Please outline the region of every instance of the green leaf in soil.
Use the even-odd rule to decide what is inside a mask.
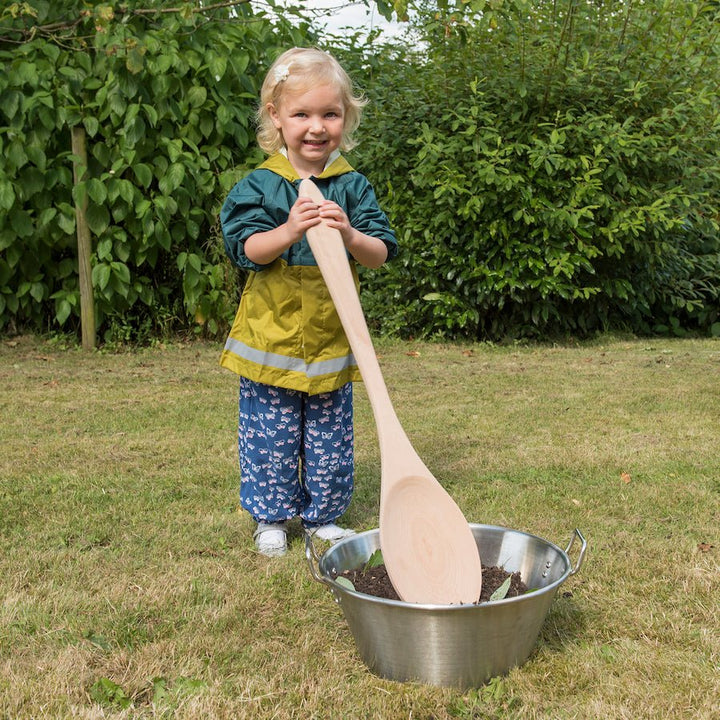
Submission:
[[[382,565],[384,562],[382,554],[381,549],[376,549],[371,555],[366,562],[363,568],[363,573],[367,572],[370,569]]]
[[[350,590],[355,591],[355,587],[353,583],[347,578],[343,576],[339,576],[335,578],[335,582],[343,587]]]
[[[508,576],[502,584],[502,585],[495,590],[490,597],[488,601],[494,601],[501,600],[505,598],[510,588],[512,576]]]

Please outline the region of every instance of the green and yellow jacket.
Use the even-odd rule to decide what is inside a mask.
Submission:
[[[315,394],[334,390],[346,383],[361,378],[332,300],[305,237],[268,265],[258,265],[250,261],[244,253],[244,242],[255,233],[271,230],[286,222],[291,207],[297,199],[300,178],[284,154],[279,153],[272,156],[233,188],[225,201],[220,214],[226,251],[234,264],[249,271],[238,311],[221,357],[221,365],[254,381]],[[386,216],[379,208],[372,186],[363,175],[355,171],[342,156],[336,156],[314,181],[326,198],[335,202],[345,210],[352,226],[361,232],[382,239],[388,247],[388,260],[397,254],[397,242]],[[354,261],[350,258],[353,276],[357,285],[357,274]]]

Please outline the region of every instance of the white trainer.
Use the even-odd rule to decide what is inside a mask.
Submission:
[[[285,526],[281,523],[259,523],[254,533],[254,537],[257,549],[261,554],[270,557],[279,557],[285,555],[287,551],[287,543]]]
[[[323,540],[334,543],[356,534],[354,530],[340,527],[332,522],[315,528],[311,528],[309,532],[313,532],[313,535]]]

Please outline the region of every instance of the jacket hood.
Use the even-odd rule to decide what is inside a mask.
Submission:
[[[301,179],[287,157],[283,152],[278,152],[270,157],[258,167],[261,169],[267,169],[279,175],[290,182],[295,182]],[[341,175],[353,171],[354,169],[343,156],[336,152],[330,156],[328,163],[322,173],[315,177],[322,179]]]

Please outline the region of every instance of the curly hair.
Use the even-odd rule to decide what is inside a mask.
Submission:
[[[267,73],[261,89],[260,104],[257,113],[257,139],[260,146],[266,153],[272,154],[280,150],[284,143],[281,132],[273,124],[268,108],[269,104],[279,107],[284,93],[303,93],[313,88],[324,85],[333,85],[340,93],[344,110],[344,120],[342,137],[340,148],[346,151],[357,145],[352,136],[359,125],[362,109],[367,102],[363,96],[355,93],[351,79],[335,58],[323,51],[312,48],[292,48],[277,58]]]

